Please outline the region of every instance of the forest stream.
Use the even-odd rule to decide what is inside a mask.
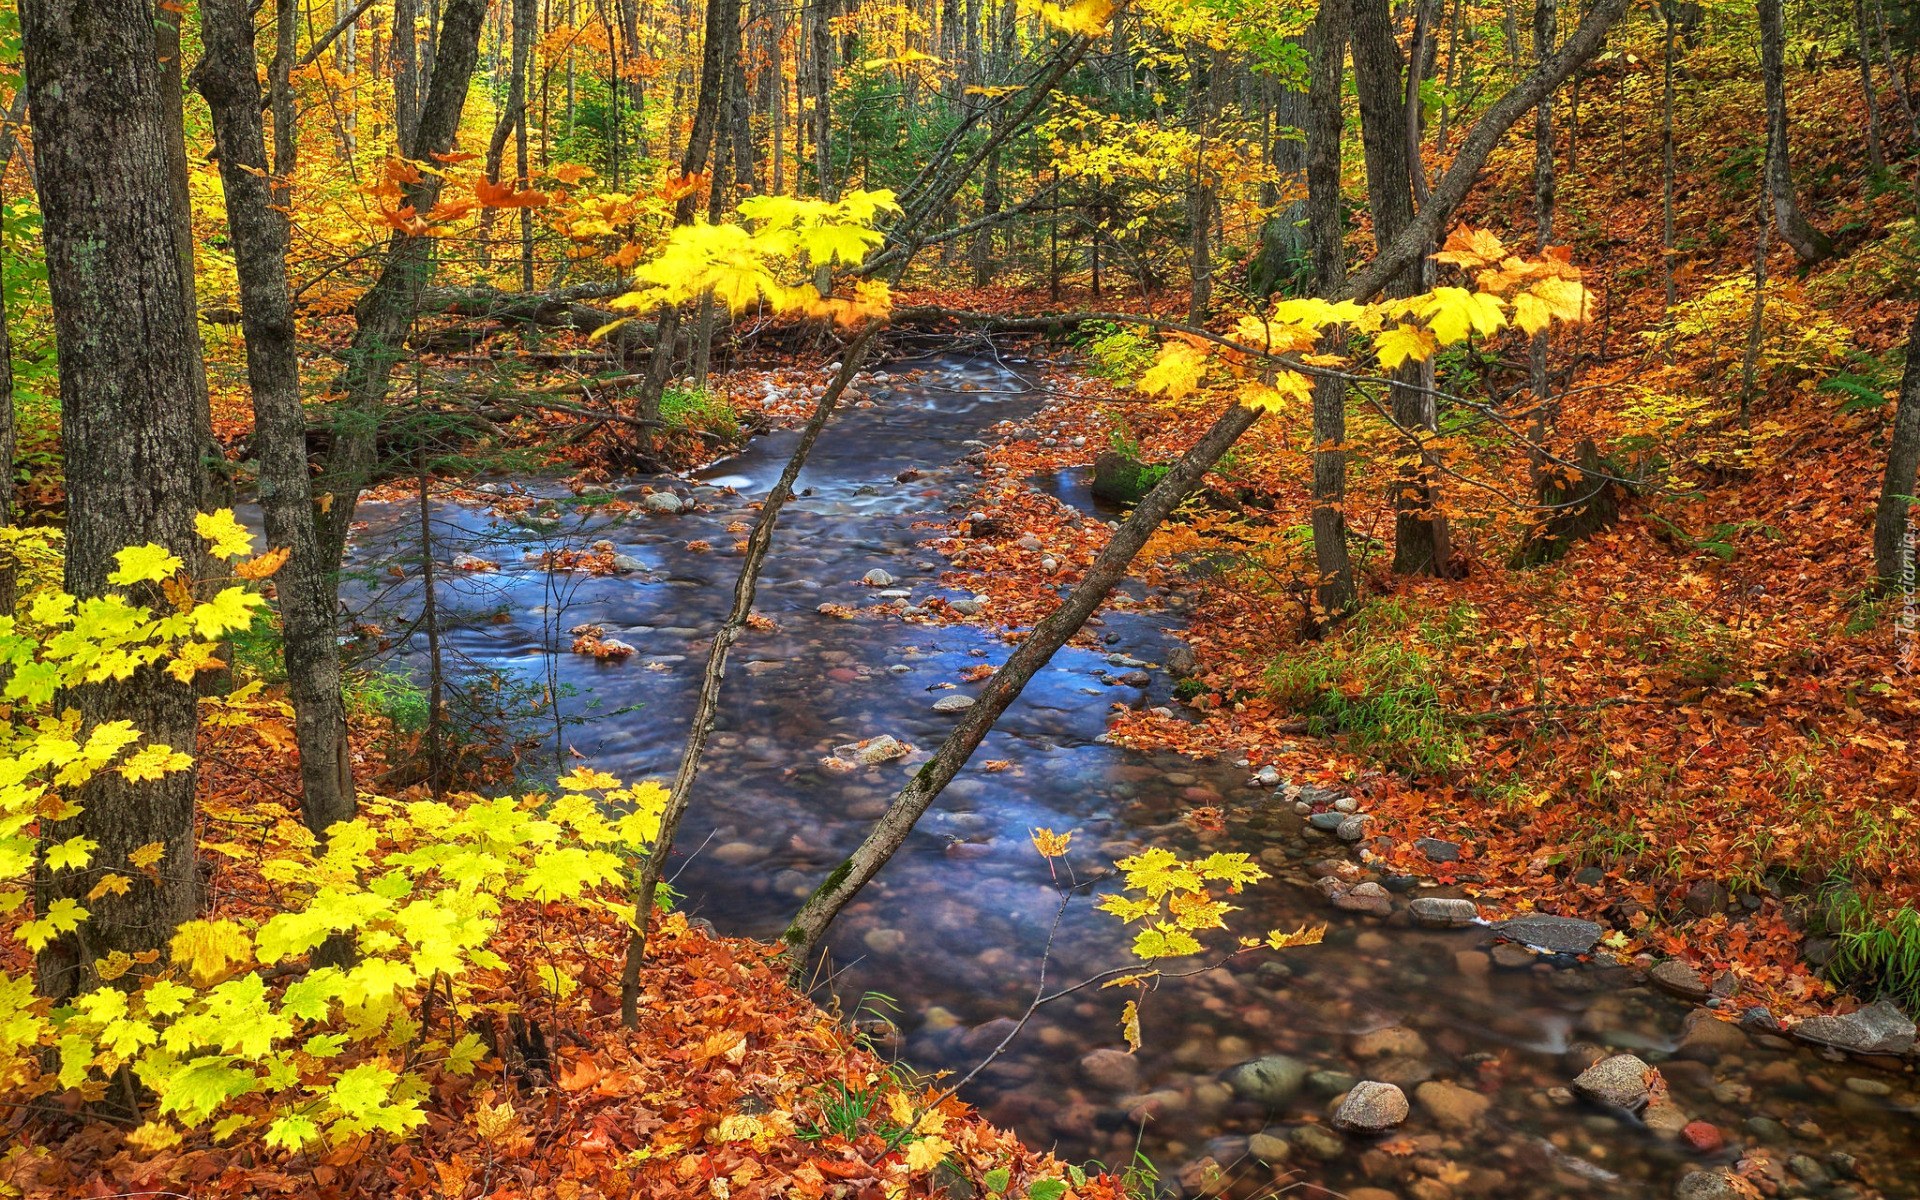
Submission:
[[[1240,954],[1226,967],[1162,985],[1142,998],[1143,1049],[1125,1055],[1119,1010],[1132,991],[1088,989],[1043,1009],[963,1096],[1036,1146],[1120,1168],[1144,1153],[1170,1186],[1205,1187],[1192,1165],[1211,1156],[1245,1196],[1272,1185],[1273,1162],[1340,1194],[1381,1185],[1415,1162],[1415,1197],[1665,1196],[1689,1165],[1729,1164],[1760,1146],[1786,1168],[1784,1194],[1920,1196],[1912,1077],[1741,1030],[1649,988],[1634,967],[1538,957],[1494,942],[1485,929],[1420,930],[1404,911],[1423,886],[1392,878],[1393,917],[1332,910],[1312,884],[1311,866],[1347,850],[1295,812],[1298,790],[1255,783],[1244,766],[1130,752],[1100,742],[1111,704],[1168,704],[1174,680],[1162,668],[1179,624],[1179,597],[1155,593],[1157,603],[1101,615],[1098,650],[1067,647],[1039,674],[875,884],[841,916],[831,943],[832,992],[845,1011],[871,1021],[878,1044],[916,1068],[966,1071],[991,1051],[1030,1002],[1060,899],[1029,830],[1075,831],[1068,863],[1084,879],[1145,846],[1249,852],[1273,876],[1237,897],[1236,934],[1329,923],[1323,945]],[[1003,662],[1014,646],[987,628],[822,614],[823,603],[857,608],[964,595],[940,584],[943,561],[924,543],[968,507],[976,470],[964,457],[1042,407],[1016,360],[946,358],[895,364],[828,428],[783,515],[754,607],[778,623],[739,642],[673,880],[687,910],[728,934],[771,938],[953,725],[936,701],[977,691],[959,672]],[[563,685],[566,747],[627,781],[672,775],[712,631],[728,604],[741,556],[728,550],[788,458],[796,433],[771,433],[691,480],[623,480],[613,490],[670,489],[693,507],[678,514],[571,507],[559,483],[530,477],[491,483],[489,489],[558,499],[558,525],[436,501],[435,561],[471,553],[498,570],[440,573],[444,649],[460,664]],[[368,503],[344,598],[393,630],[418,615],[417,512],[409,505]],[[1687,1119],[1716,1126],[1724,1147],[1576,1099],[1566,1089],[1600,1048],[1656,1063]],[[1050,987],[1126,964],[1127,934],[1082,894],[1061,919],[1046,969]],[[1362,1078],[1398,1083],[1415,1102],[1408,1122],[1376,1144],[1330,1131],[1327,1103]],[[537,552],[606,539],[625,557],[620,575],[547,574]],[[911,757],[853,769],[823,767],[839,747],[883,734],[918,748]],[[622,660],[568,653],[572,628],[588,623],[636,649]],[[1224,832],[1197,831],[1180,817],[1203,805],[1225,810]],[[1099,520],[1082,480],[1042,483]],[[552,770],[552,730],[529,771]],[[860,583],[876,567],[896,578],[890,588]],[[423,636],[401,645],[417,665]]]

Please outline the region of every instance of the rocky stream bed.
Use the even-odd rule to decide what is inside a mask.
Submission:
[[[1142,587],[1093,629],[1098,645],[1066,649],[1039,675],[876,884],[843,915],[832,943],[831,995],[882,1044],[914,1068],[967,1070],[997,1045],[1030,1000],[1059,899],[1029,829],[1075,830],[1069,864],[1085,879],[1144,847],[1247,850],[1273,877],[1237,896],[1236,931],[1331,924],[1321,946],[1250,953],[1144,996],[1140,1053],[1123,1051],[1117,993],[1088,990],[1041,1010],[965,1096],[1035,1145],[1120,1168],[1145,1156],[1171,1192],[1251,1196],[1297,1181],[1309,1195],[1388,1197],[1920,1196],[1920,1115],[1909,1021],[1884,1008],[1786,1034],[1758,1012],[1735,1024],[1740,1001],[1687,971],[1611,963],[1595,926],[1553,918],[1489,927],[1458,890],[1368,872],[1351,855],[1366,837],[1363,803],[1222,763],[1132,753],[1101,742],[1109,706],[1169,703],[1180,598]],[[771,937],[944,736],[973,685],[961,673],[1004,661],[1012,647],[991,625],[919,620],[933,596],[976,610],[974,597],[941,584],[943,561],[924,544],[974,504],[972,451],[1043,410],[1019,362],[942,359],[887,366],[827,431],[783,517],[755,608],[773,622],[740,642],[675,879],[688,908],[727,933]],[[672,774],[710,634],[729,601],[751,503],[779,474],[795,435],[776,432],[694,479],[636,479],[584,498],[546,479],[494,480],[487,488],[523,511],[436,502],[435,560],[494,568],[442,571],[437,589],[454,663],[562,685],[564,749],[631,780]],[[395,630],[419,614],[418,515],[403,505],[367,504],[347,599]],[[1066,983],[1125,963],[1126,936],[1083,898],[1066,910],[1046,970]],[[549,574],[538,555],[597,543],[619,558],[613,574]],[[631,649],[606,658],[568,652],[579,626]],[[1043,484],[1092,520],[1105,519],[1072,479]],[[897,759],[847,748],[884,735],[915,750]],[[1206,805],[1225,811],[1223,829],[1196,829],[1181,816]],[[396,653],[415,664],[424,643],[417,631]]]

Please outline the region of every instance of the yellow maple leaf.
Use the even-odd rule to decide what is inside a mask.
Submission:
[[[192,920],[180,926],[170,943],[171,958],[175,963],[185,965],[197,985],[208,986],[226,976],[230,965],[250,961],[254,952],[251,936],[235,922],[223,920]]]
[[[1404,324],[1399,324],[1381,332],[1375,339],[1375,351],[1382,367],[1389,370],[1395,369],[1408,360],[1423,361],[1431,355],[1437,347],[1435,335],[1427,329]]]
[[[907,1146],[907,1164],[910,1171],[930,1171],[954,1153],[954,1145],[943,1137],[923,1137]]]
[[[1137,1052],[1142,1044],[1138,1005],[1137,1001],[1130,1000],[1125,1003],[1122,1011],[1121,1022],[1122,1033],[1131,1053]]]
[[[1073,835],[1072,831],[1061,834],[1045,828],[1037,828],[1030,831],[1031,840],[1043,857],[1052,858],[1063,856],[1066,852]]]
[[[222,509],[212,513],[200,513],[195,515],[195,527],[200,536],[212,543],[208,552],[219,558],[228,559],[251,553],[253,545],[252,535],[236,521],[230,509]]]
[[[1283,932],[1277,929],[1270,932],[1265,943],[1274,950],[1320,944],[1326,931],[1326,926],[1311,927],[1304,923],[1293,932]]]
[[[1545,302],[1529,292],[1521,292],[1514,296],[1512,303],[1513,311],[1513,324],[1530,336],[1535,336],[1547,329],[1551,321],[1551,310]]]
[[[156,841],[144,845],[129,853],[127,857],[134,867],[145,870],[158,863],[164,856],[166,848],[163,842]]]
[[[1258,411],[1283,412],[1289,401],[1311,403],[1312,383],[1307,376],[1295,371],[1278,371],[1271,383],[1249,381],[1241,386],[1238,399],[1243,406]]]
[[[1205,352],[1184,342],[1164,342],[1158,353],[1156,363],[1141,376],[1135,387],[1143,394],[1164,396],[1168,401],[1176,401],[1196,392],[1207,369],[1208,357]]]
[[[1422,306],[1421,315],[1427,318],[1428,325],[1441,344],[1450,344],[1463,340],[1470,331],[1486,336],[1496,332],[1506,324],[1506,318],[1498,299],[1488,294],[1471,292],[1459,287],[1439,287],[1434,289],[1428,302]]]
[[[1488,231],[1463,226],[1456,229],[1448,238],[1441,251],[1433,256],[1435,261],[1453,264],[1469,269],[1487,266],[1500,262],[1508,254],[1505,247],[1497,236]]]
[[[1552,276],[1534,283],[1526,290],[1546,305],[1553,317],[1569,322],[1579,322],[1587,319],[1591,297],[1586,288],[1576,281]]]

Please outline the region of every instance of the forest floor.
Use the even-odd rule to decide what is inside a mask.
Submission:
[[[710,924],[672,913],[655,926],[642,975],[638,1030],[621,1028],[619,969],[626,933],[611,913],[578,904],[518,902],[503,913],[496,947],[512,967],[471,979],[487,1022],[421,1012],[429,1036],[440,1019],[458,1023],[495,1049],[464,1074],[428,1064],[427,1124],[409,1141],[373,1133],[303,1155],[263,1154],[256,1138],[232,1136],[275,1115],[239,1100],[218,1133],[199,1131],[165,1145],[134,1145],[128,1130],[84,1109],[79,1091],[53,1092],[50,1107],[9,1103],[0,1122],[10,1152],[0,1160],[0,1192],[33,1200],[187,1194],[207,1200],[258,1196],[479,1195],[499,1200],[588,1200],[635,1196],[712,1200],[929,1195],[946,1180],[996,1181],[1015,1195],[1046,1195],[1049,1181],[1070,1181],[1081,1200],[1111,1200],[1124,1194],[1117,1179],[1086,1174],[1030,1149],[967,1106],[896,1067],[850,1031],[846,1021],[788,985],[778,946],[715,934]],[[257,922],[280,910],[275,889],[257,869],[274,828],[299,823],[298,810],[269,797],[298,794],[290,730],[273,702],[255,703],[251,720],[206,725],[200,747],[202,844],[220,847],[208,860],[209,917]],[[371,717],[354,723],[356,769],[368,779],[381,773],[394,731]],[[18,975],[25,950],[9,939],[0,968]],[[496,1013],[517,1008],[527,1018],[494,1025]]]
[[[1662,298],[1657,111],[1626,111],[1658,48],[1626,47],[1589,80],[1579,164],[1559,179],[1559,232],[1597,297],[1595,320],[1554,351],[1555,369],[1579,368],[1560,396],[1555,446],[1590,438],[1636,483],[1618,522],[1553,564],[1514,570],[1508,560],[1528,522],[1521,448],[1467,432],[1449,446],[1460,481],[1447,480],[1456,579],[1391,575],[1393,437],[1363,412],[1351,423],[1347,517],[1361,591],[1357,613],[1326,641],[1308,636],[1310,467],[1305,419],[1261,421],[1209,481],[1213,498],[1168,527],[1136,564],[1145,576],[1191,593],[1181,624],[1200,662],[1185,710],[1116,711],[1110,733],[1118,744],[1269,763],[1287,777],[1360,794],[1373,815],[1379,869],[1462,883],[1491,910],[1595,916],[1616,928],[1615,949],[1682,958],[1738,981],[1743,1000],[1787,1013],[1854,1004],[1813,971],[1920,1002],[1920,860],[1910,851],[1920,816],[1918,645],[1900,623],[1901,598],[1869,595],[1871,532],[1911,296],[1897,264],[1909,261],[1917,224],[1901,189],[1862,170],[1858,81],[1829,71],[1796,92],[1796,170],[1815,220],[1839,234],[1841,254],[1809,270],[1773,240],[1756,387],[1742,402],[1742,355],[1752,311],[1751,147],[1736,64],[1696,63],[1676,190],[1676,310]],[[979,503],[1006,535],[973,539],[956,523],[954,580],[995,595],[994,611],[1028,621],[1097,554],[1105,534],[1038,485],[1114,449],[1148,463],[1171,461],[1214,417],[1212,408],[1151,404],[1098,376],[1113,344],[1047,379],[1051,405],[991,451]],[[1176,290],[1141,297],[1005,288],[900,299],[1018,315],[1118,309],[1184,320],[1187,298]],[[1495,158],[1464,219],[1519,245],[1532,241],[1530,147],[1516,142]],[[1509,341],[1441,361],[1440,387],[1482,397],[1525,385],[1525,348]],[[1459,862],[1432,862],[1414,843],[1429,836],[1460,843]],[[1056,573],[1015,544],[1027,533],[1043,541]]]

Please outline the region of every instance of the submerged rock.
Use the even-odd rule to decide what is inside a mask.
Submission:
[[[1645,1062],[1632,1054],[1620,1054],[1603,1059],[1589,1067],[1573,1080],[1571,1087],[1574,1092],[1588,1099],[1622,1109],[1635,1109],[1645,1101],[1649,1093],[1647,1076],[1649,1068]]]
[[[1500,937],[1538,947],[1556,953],[1579,955],[1590,953],[1604,932],[1602,926],[1590,921],[1551,915],[1530,915],[1501,921],[1492,926],[1493,932]]]
[[[1297,1093],[1311,1071],[1309,1065],[1284,1055],[1270,1055],[1230,1068],[1222,1078],[1238,1097],[1262,1104],[1269,1108],[1280,1108]]]
[[[1800,1040],[1863,1054],[1900,1055],[1912,1049],[1916,1038],[1916,1024],[1890,1001],[1883,1000],[1858,1011],[1840,1016],[1816,1016],[1802,1021],[1792,1027],[1790,1033]]]
[[[1363,1080],[1351,1089],[1333,1117],[1335,1127],[1348,1132],[1369,1134],[1380,1133],[1397,1126],[1407,1118],[1409,1111],[1408,1101],[1400,1088],[1390,1083]]]
[[[1477,906],[1470,900],[1454,898],[1420,897],[1411,901],[1409,905],[1410,914],[1416,923],[1425,927],[1438,929],[1461,928],[1474,924],[1480,918]]]
[[[1491,1098],[1478,1092],[1444,1081],[1430,1081],[1420,1084],[1415,1092],[1415,1098],[1436,1124],[1448,1129],[1467,1129],[1475,1126],[1491,1106]]]
[[[1649,981],[1659,989],[1682,999],[1696,1001],[1705,999],[1710,991],[1709,983],[1699,972],[1680,960],[1670,959],[1655,965],[1648,974]]]

